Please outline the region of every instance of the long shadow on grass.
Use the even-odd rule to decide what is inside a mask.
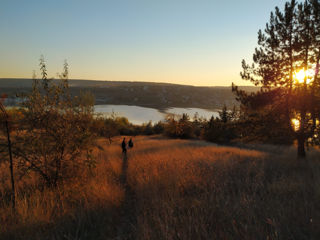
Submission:
[[[121,239],[135,239],[136,225],[137,224],[135,206],[135,194],[128,182],[128,156],[127,154],[123,154],[123,159],[122,170],[120,178],[120,182],[123,187],[125,191],[125,196],[120,211],[120,222],[118,228],[118,237]]]
[[[52,240],[64,239],[68,240],[73,239],[92,239],[96,240],[109,239],[119,239],[123,240],[130,239],[135,239],[136,225],[135,195],[127,180],[128,172],[128,160],[127,155],[123,155],[122,173],[119,180],[125,191],[125,196],[123,202],[120,207],[117,207],[106,204],[99,207],[86,208],[80,205],[74,207],[74,211],[62,216],[52,218],[52,223],[36,221],[38,222],[21,223],[19,219],[12,218],[10,222],[12,222],[11,227],[7,229],[0,228],[0,240],[4,239],[17,240],[28,239],[41,240],[45,239]]]

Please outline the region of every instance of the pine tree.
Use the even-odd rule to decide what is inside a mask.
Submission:
[[[267,23],[264,31],[259,30],[258,37],[258,47],[253,55],[253,64],[249,65],[243,60],[242,64],[243,68],[241,76],[244,80],[248,80],[261,87],[261,91],[255,94],[248,95],[234,87],[233,88],[242,104],[248,107],[253,104],[256,105],[260,102],[251,102],[258,98],[254,96],[264,96],[265,102],[261,105],[277,105],[276,109],[282,108],[281,114],[285,120],[288,127],[293,133],[292,122],[293,117],[299,119],[299,130],[294,133],[298,143],[298,157],[305,157],[305,145],[308,140],[314,136],[314,132],[319,126],[319,85],[318,75],[319,73],[319,58],[320,50],[319,45],[320,37],[319,33],[320,21],[319,12],[320,4],[319,0],[307,0],[299,4],[294,0],[286,3],[283,12],[278,7],[271,13],[269,23]],[[295,74],[302,70],[306,73],[313,69],[314,76],[305,75],[301,83],[294,78]]]

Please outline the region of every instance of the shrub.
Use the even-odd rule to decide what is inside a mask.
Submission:
[[[20,173],[25,174],[30,171],[34,172],[40,176],[48,186],[56,186],[61,179],[73,177],[75,172],[86,166],[93,166],[93,160],[90,156],[90,150],[93,146],[95,141],[95,135],[90,131],[93,118],[93,107],[92,100],[89,101],[89,95],[85,93],[81,97],[72,98],[69,92],[68,81],[68,66],[65,62],[64,71],[60,76],[61,80],[56,86],[51,80],[47,78],[47,71],[43,56],[40,60],[40,66],[42,78],[41,83],[34,77],[32,92],[24,96],[25,101],[22,104],[23,119],[18,126],[14,134],[14,155],[17,160]],[[88,159],[81,158],[83,153],[87,153]]]
[[[187,114],[183,114],[180,119],[176,120],[174,116],[168,116],[166,121],[165,130],[165,135],[169,136],[169,137],[186,139],[190,138],[194,138],[194,135],[192,123],[190,120],[189,116]]]

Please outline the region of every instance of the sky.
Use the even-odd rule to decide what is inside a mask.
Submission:
[[[62,71],[64,60],[68,62],[70,69],[70,79],[162,82],[200,86],[230,86],[232,82],[241,85],[250,85],[249,82],[241,80],[240,73],[242,59],[251,60],[257,41],[257,31],[264,28],[269,19],[270,13],[278,5],[282,10],[286,0],[231,0],[227,1],[205,0],[22,0],[0,0],[0,78],[31,78],[34,70],[38,72],[39,59],[42,54],[47,62],[48,73],[50,77],[57,77],[57,73]]]

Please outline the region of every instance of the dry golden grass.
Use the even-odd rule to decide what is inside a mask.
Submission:
[[[12,215],[8,199],[9,183],[7,166],[1,166],[0,185],[0,239],[7,239],[320,239],[320,208],[318,203],[320,199],[320,151],[312,150],[307,161],[297,161],[294,149],[269,146],[255,146],[255,150],[216,146],[207,142],[184,140],[170,140],[155,136],[153,137],[135,137],[134,148],[129,150],[127,156],[128,166],[123,165],[119,136],[110,146],[107,140],[101,139],[100,144],[104,147],[103,151],[96,150],[97,167],[92,171],[84,172],[79,178],[56,189],[48,189],[38,190],[39,181],[34,175],[17,182],[17,216]]]

